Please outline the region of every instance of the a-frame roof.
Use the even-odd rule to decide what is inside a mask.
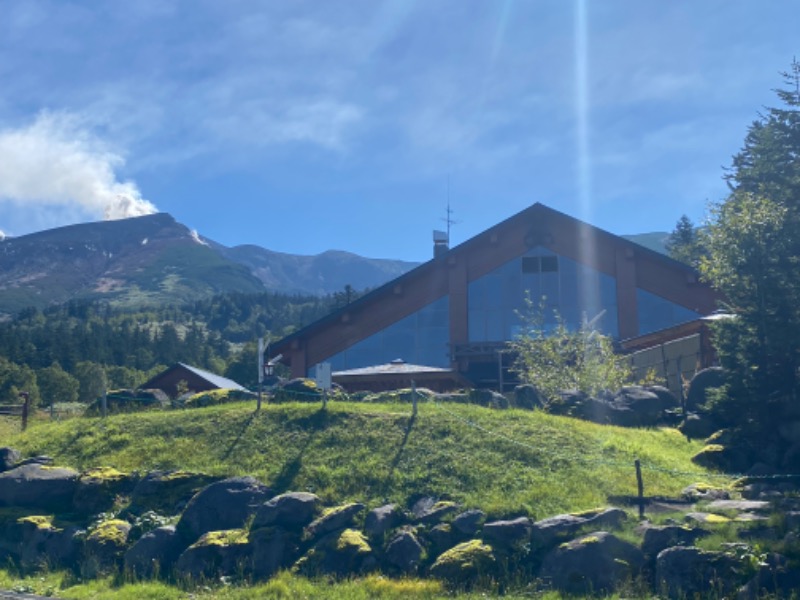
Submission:
[[[715,308],[717,296],[711,289],[699,283],[698,273],[691,267],[655,251],[615,235],[536,202],[531,206],[365,295],[349,304],[284,338],[273,345],[273,351],[286,353],[295,345],[348,322],[357,315],[363,317],[374,312],[392,312],[395,320],[408,315],[448,293],[447,268],[467,261],[467,281],[473,281],[533,247],[540,246],[612,276],[616,273],[616,257],[636,258],[643,266],[637,273],[636,286],[697,312],[706,314]],[[370,318],[368,328],[376,332],[390,323],[386,319]],[[685,293],[686,283],[691,282],[695,288],[692,293]],[[411,288],[420,291],[411,302]]]

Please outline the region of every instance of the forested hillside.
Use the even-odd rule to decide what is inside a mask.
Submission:
[[[271,293],[247,294],[233,293],[185,304],[139,311],[127,311],[111,307],[108,303],[72,302],[42,311],[32,308],[24,310],[14,319],[0,324],[0,402],[17,402],[20,390],[30,391],[33,399],[43,403],[93,400],[104,383],[109,388],[133,388],[145,381],[152,373],[176,362],[183,362],[226,375],[246,386],[255,384],[256,375],[255,342],[261,335],[276,339],[323,316],[340,305],[356,298],[359,293],[349,289],[343,292],[327,296],[293,296]]]

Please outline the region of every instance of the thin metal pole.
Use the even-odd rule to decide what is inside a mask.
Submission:
[[[640,460],[636,458],[635,463],[637,482],[638,494],[639,514],[639,518],[644,520],[645,514],[645,510],[644,491]]]

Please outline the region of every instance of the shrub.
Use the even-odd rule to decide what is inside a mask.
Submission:
[[[553,332],[545,332],[543,325],[544,304],[536,309],[528,297],[526,311],[519,314],[524,326],[520,335],[509,343],[510,350],[516,357],[512,369],[524,383],[532,384],[550,401],[557,399],[561,390],[578,390],[592,396],[603,391],[615,391],[632,382],[632,371],[624,358],[615,354],[612,339],[584,324],[576,331],[570,330],[556,312],[557,326]]]

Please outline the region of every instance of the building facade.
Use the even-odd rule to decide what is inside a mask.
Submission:
[[[306,376],[317,363],[330,362],[334,372],[402,360],[414,364],[449,368],[485,384],[502,381],[504,365],[500,350],[519,332],[527,298],[544,309],[545,328],[554,327],[558,317],[571,327],[578,327],[584,320],[592,321],[599,330],[617,340],[633,338],[710,314],[716,307],[717,295],[698,279],[697,273],[686,265],[537,203],[456,247],[447,250],[438,239],[436,257],[330,315],[281,340],[274,347],[274,354],[282,353],[294,376]]]

